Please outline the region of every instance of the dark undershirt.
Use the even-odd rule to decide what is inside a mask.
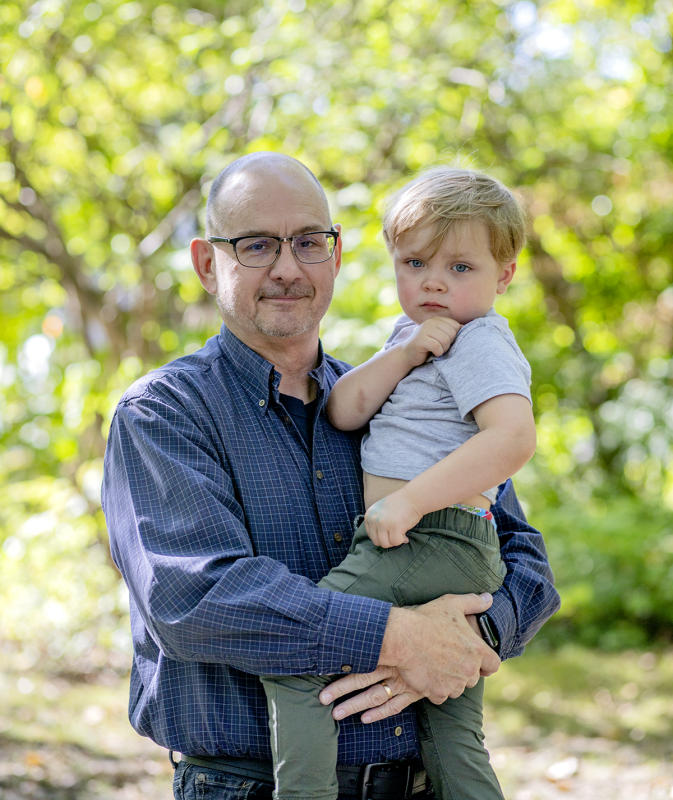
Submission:
[[[313,423],[317,404],[317,400],[312,401],[305,405],[299,398],[280,393],[280,400],[286,410],[294,422],[309,450],[312,444],[312,439]]]

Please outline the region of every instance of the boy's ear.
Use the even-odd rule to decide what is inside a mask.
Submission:
[[[200,238],[194,238],[190,244],[190,249],[193,267],[204,289],[211,294],[215,294],[217,290],[217,282],[215,272],[215,260],[213,251],[213,247],[206,239]]]
[[[516,269],[516,260],[503,267],[497,283],[497,294],[504,294],[509,284],[513,279]]]

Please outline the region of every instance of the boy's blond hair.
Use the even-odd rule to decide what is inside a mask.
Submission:
[[[504,265],[516,259],[525,242],[525,216],[515,197],[502,183],[485,174],[465,169],[449,167],[436,167],[425,172],[407,184],[390,199],[383,221],[384,238],[388,247],[394,246],[400,235],[420,225],[435,224],[437,229],[432,241],[439,244],[454,223],[476,220],[483,222],[488,229],[490,249],[495,261]]]

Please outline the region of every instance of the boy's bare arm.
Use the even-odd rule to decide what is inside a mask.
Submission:
[[[342,376],[335,384],[330,393],[327,404],[327,413],[331,423],[340,430],[355,430],[365,425],[383,404],[398,383],[411,369],[402,344],[380,353]]]
[[[341,377],[332,388],[327,405],[328,417],[333,425],[342,430],[355,430],[365,425],[383,404],[399,382],[415,367],[423,363],[430,353],[440,356],[450,347],[461,325],[448,317],[429,320],[418,326],[407,340],[375,356]]]
[[[536,439],[535,426],[530,402],[522,395],[506,394],[491,399],[472,410],[480,431],[443,459],[411,480],[404,486],[371,506],[365,517],[367,532],[374,543],[383,547],[395,546],[407,542],[406,532],[414,526],[423,515],[481,494],[487,489],[498,485],[518,471],[534,454]]]

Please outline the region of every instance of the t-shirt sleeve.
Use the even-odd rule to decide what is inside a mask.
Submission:
[[[401,315],[397,319],[390,335],[383,346],[382,351],[385,351],[393,346],[401,343],[410,337],[418,325],[405,315]]]
[[[530,366],[513,338],[490,326],[477,326],[460,332],[447,354],[435,360],[435,365],[453,395],[462,418],[466,419],[476,406],[494,397],[505,394],[519,394],[531,400],[530,386],[531,374]]]

